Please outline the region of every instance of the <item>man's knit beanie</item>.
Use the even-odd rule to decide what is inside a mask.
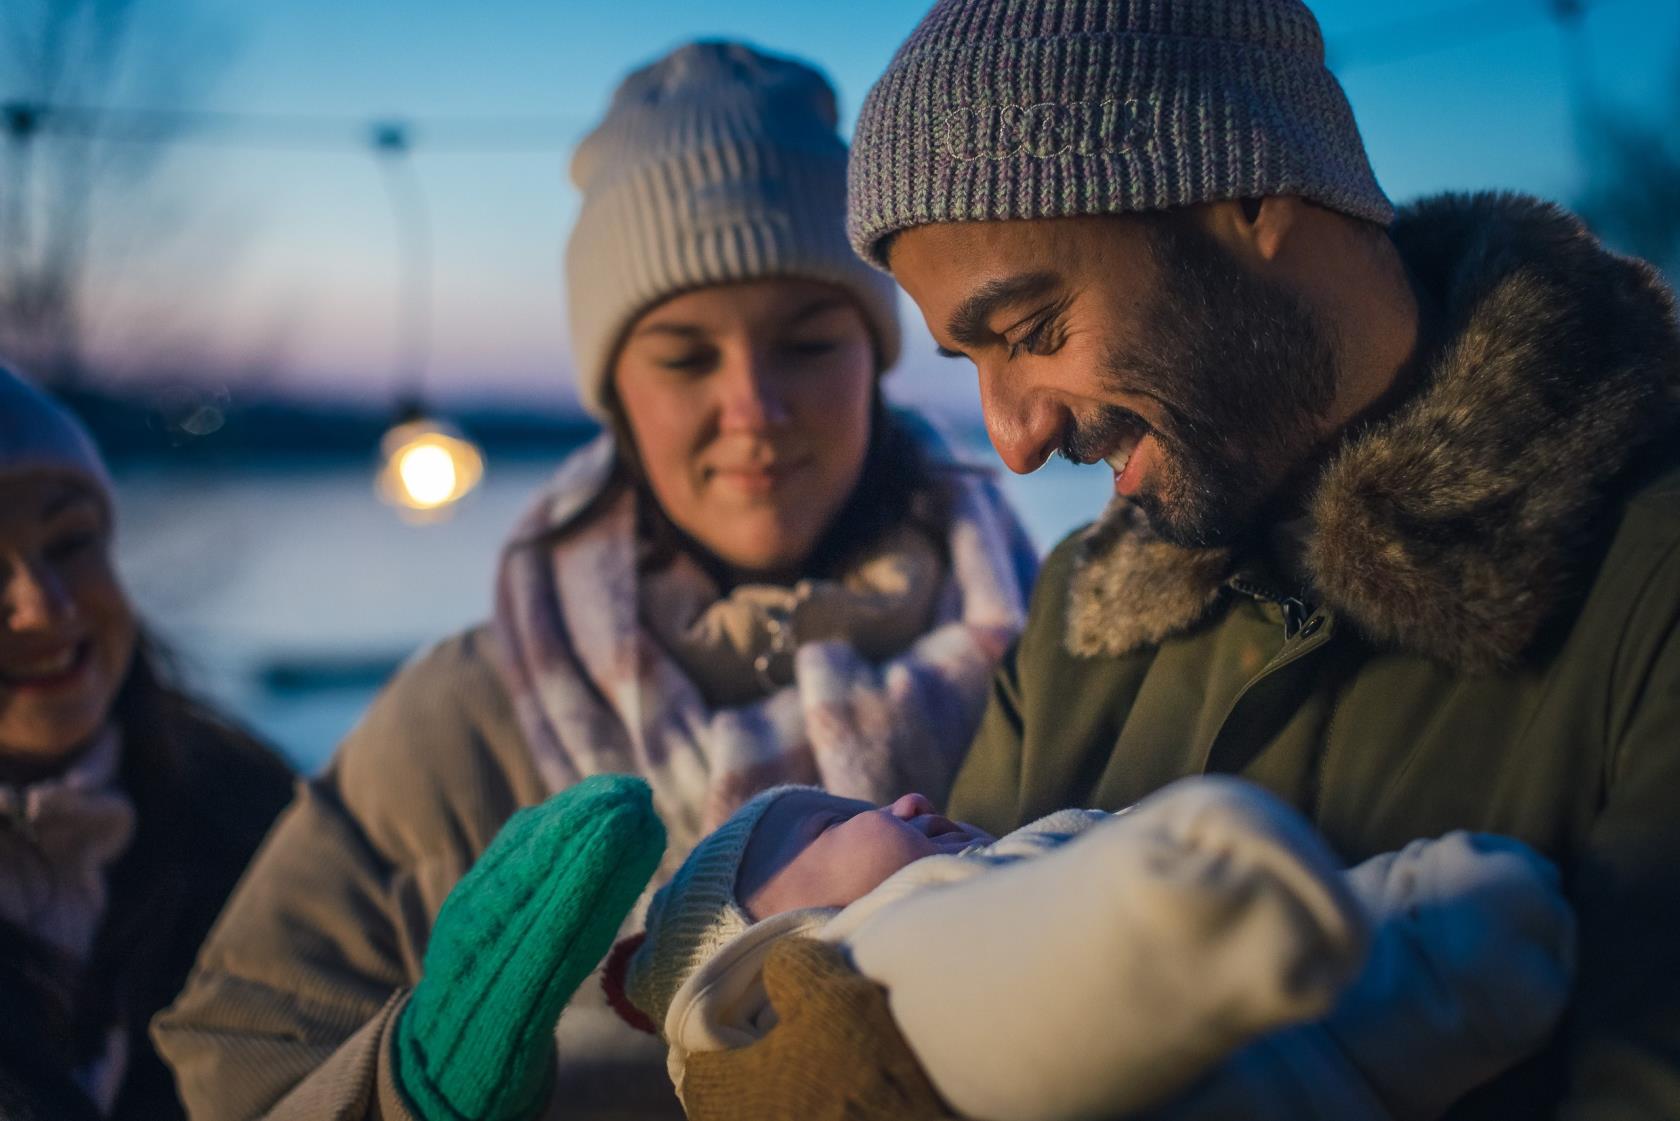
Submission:
[[[736,879],[755,827],[774,803],[785,794],[822,790],[818,787],[792,784],[769,788],[752,798],[694,848],[670,881],[653,896],[645,918],[645,939],[629,961],[624,986],[631,1003],[661,1029],[671,1002],[686,980],[721,948],[755,923],[736,897]]]
[[[105,466],[90,434],[66,408],[15,374],[0,367],[0,475],[19,473],[48,473],[71,477],[81,482],[105,504],[109,513],[114,507],[114,490]]]
[[[1394,211],[1372,174],[1347,98],[1327,66],[1317,20],[1299,0],[937,0],[867,96],[855,131],[850,172],[848,233],[862,257],[885,268],[883,240],[901,230],[923,224],[1140,212],[1226,199],[1292,195],[1386,226]]]
[[[731,42],[695,42],[631,74],[620,84],[600,125],[580,143],[571,164],[571,178],[582,193],[582,207],[564,254],[572,343],[581,401],[602,416],[610,368],[625,331],[637,316],[667,297],[702,286],[786,276],[832,283],[852,294],[873,334],[882,370],[896,361],[900,343],[894,286],[855,259],[844,235],[847,148],[838,133],[836,96],[823,75],[806,64]]]

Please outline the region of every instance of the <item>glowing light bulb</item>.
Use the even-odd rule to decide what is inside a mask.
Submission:
[[[393,427],[382,440],[383,466],[377,479],[380,496],[410,516],[426,521],[440,516],[476,486],[483,474],[483,457],[477,447],[451,427],[437,421],[416,418]]]
[[[404,449],[397,462],[397,470],[409,499],[416,507],[431,508],[447,503],[454,494],[457,484],[457,471],[448,450],[435,444],[418,444]]]

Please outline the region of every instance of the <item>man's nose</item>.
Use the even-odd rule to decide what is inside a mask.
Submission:
[[[723,395],[720,426],[724,432],[758,434],[786,423],[791,416],[782,392],[781,380],[772,359],[765,354],[743,351],[730,358],[719,384]]]
[[[49,630],[73,614],[73,604],[58,576],[47,566],[20,558],[5,566],[0,587],[0,605],[8,629],[17,632]]]
[[[989,438],[1004,463],[1015,473],[1028,474],[1042,466],[1061,444],[1070,416],[1066,409],[1047,395],[1030,392],[1030,387],[1019,384],[1020,378],[1009,373],[982,369],[980,379],[982,409]]]
[[[935,813],[936,809],[931,801],[920,793],[908,793],[895,800],[888,808],[890,813],[901,820],[909,821],[917,817]]]

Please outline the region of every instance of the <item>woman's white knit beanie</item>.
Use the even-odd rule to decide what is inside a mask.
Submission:
[[[694,848],[672,879],[653,896],[645,918],[645,939],[629,962],[625,980],[625,993],[637,1009],[662,1028],[670,1003],[683,984],[721,948],[755,923],[736,898],[735,887],[740,865],[757,824],[777,799],[785,794],[801,791],[821,791],[819,787],[789,784],[770,788],[752,798]]]
[[[833,283],[852,293],[872,330],[883,370],[897,360],[900,340],[894,285],[856,259],[844,234],[847,148],[838,133],[835,94],[823,75],[806,64],[731,42],[694,42],[629,75],[618,88],[603,120],[575,151],[570,174],[584,199],[564,256],[571,336],[581,401],[601,416],[611,364],[628,324],[654,304],[683,291],[715,284],[788,276]]]
[[[113,504],[113,489],[107,470],[89,433],[66,408],[18,376],[0,366],[0,474],[25,473],[54,473],[81,479],[110,509]]]

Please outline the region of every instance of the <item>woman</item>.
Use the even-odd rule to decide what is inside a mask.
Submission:
[[[678,1115],[657,1042],[630,1034],[588,985],[554,1028],[570,986],[530,981],[568,972],[555,955],[581,956],[583,919],[621,921],[652,869],[551,823],[587,819],[564,794],[589,777],[625,771],[645,778],[669,836],[665,871],[756,790],[781,781],[811,782],[877,802],[911,787],[942,797],[978,720],[992,669],[1021,625],[1034,556],[988,479],[954,468],[926,428],[885,409],[878,382],[899,348],[893,286],[850,254],[842,232],[845,157],[831,88],[812,68],[735,44],[699,42],[629,76],[572,163],[584,203],[566,253],[573,347],[583,401],[607,422],[608,434],[568,459],[513,535],[499,572],[494,622],[441,645],[404,669],[277,831],[208,945],[192,983],[157,1031],[197,1117],[470,1117],[522,1121],[552,1107],[569,1117]],[[600,883],[629,895],[617,909],[553,886],[581,848],[612,870]]]
[[[117,578],[112,562],[113,492],[88,434],[63,409],[10,373],[0,369],[0,1116],[10,1119],[167,1118],[184,1116],[171,1077],[146,1039],[147,1021],[180,990],[201,940],[266,830],[293,792],[290,772],[276,756],[170,686]]]

